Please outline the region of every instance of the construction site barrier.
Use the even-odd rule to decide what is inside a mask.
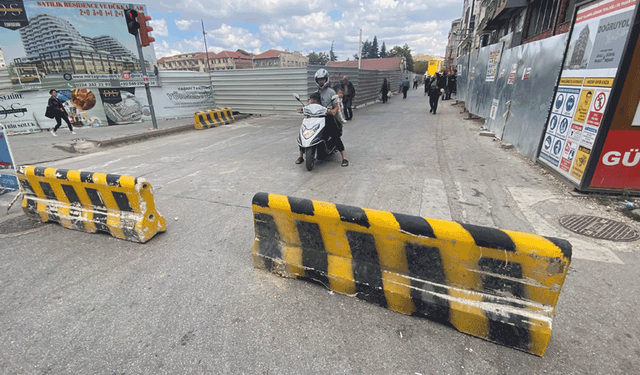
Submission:
[[[199,111],[194,114],[194,118],[195,122],[194,127],[199,130],[206,129],[217,126],[231,123],[235,121],[232,111],[230,107],[221,108],[210,110],[203,111]]]
[[[450,323],[462,332],[543,357],[550,338],[555,307],[571,261],[571,244],[565,240],[523,233],[336,204],[258,192],[252,199],[255,235],[253,254],[255,267],[287,277],[312,279],[334,291],[344,293],[398,312]]]
[[[17,175],[24,194],[22,205],[25,214],[29,217],[43,222],[54,221],[67,228],[92,233],[99,231],[106,232],[117,238],[144,243],[158,233],[166,230],[165,220],[156,209],[151,184],[144,179],[128,176],[29,166],[22,166],[17,168]]]

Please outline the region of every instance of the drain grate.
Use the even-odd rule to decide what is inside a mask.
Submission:
[[[634,229],[623,223],[604,218],[582,215],[568,215],[560,218],[559,222],[562,226],[571,231],[579,234],[594,238],[615,241],[635,241],[640,239],[640,234]]]

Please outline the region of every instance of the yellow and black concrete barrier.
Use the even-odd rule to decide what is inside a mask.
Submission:
[[[45,222],[52,221],[57,222],[66,228],[93,233],[100,231],[109,233],[114,237],[136,242],[146,242],[159,232],[166,231],[165,220],[156,209],[151,184],[144,179],[128,176],[29,166],[22,166],[17,168],[17,175],[24,193],[22,207],[28,217]]]
[[[415,315],[450,323],[462,332],[541,356],[545,353],[550,338],[555,307],[571,261],[571,244],[565,240],[452,222],[259,192],[252,198],[256,238],[252,250],[255,267],[287,277],[305,278],[317,281],[334,291],[350,295],[404,314]]]
[[[194,118],[195,122],[194,127],[199,130],[206,129],[217,126],[232,123],[235,121],[232,111],[230,107],[224,108],[219,108],[211,110],[199,111],[194,114]]]

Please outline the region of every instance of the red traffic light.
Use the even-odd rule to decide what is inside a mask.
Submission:
[[[139,15],[138,12],[132,9],[129,9],[125,10],[125,17],[128,30],[129,33],[133,35],[137,35],[140,24],[138,20]]]
[[[150,45],[150,43],[155,42],[155,38],[148,35],[149,32],[153,31],[153,27],[147,25],[147,21],[151,21],[151,17],[142,13],[138,13],[137,19],[140,26],[140,41],[142,46],[145,47]]]

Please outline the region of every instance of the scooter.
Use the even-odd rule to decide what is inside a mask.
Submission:
[[[326,122],[327,108],[319,104],[315,104],[305,105],[300,99],[299,94],[293,93],[294,98],[300,102],[303,106],[302,112],[305,117],[302,123],[297,140],[298,145],[302,148],[304,155],[306,168],[309,172],[312,170],[316,159],[321,160],[327,160],[337,150],[335,145],[329,147],[331,138],[325,139],[323,138]]]

